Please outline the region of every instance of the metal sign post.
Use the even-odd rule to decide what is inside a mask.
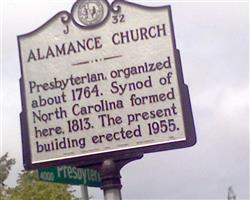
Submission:
[[[122,188],[120,171],[122,167],[123,167],[130,162],[140,159],[144,156],[143,155],[138,153],[134,155],[130,155],[130,157],[115,161],[116,160],[109,159],[105,160],[102,164],[100,172],[101,176],[102,184],[101,190],[102,189],[104,193],[104,199],[107,200],[120,200],[122,199],[121,194],[121,188]]]
[[[101,168],[101,169],[102,189],[104,193],[104,199],[107,200],[121,200],[121,187],[122,189],[121,180],[120,170],[116,163],[111,159],[104,161]]]
[[[89,200],[88,189],[89,188],[85,185],[81,185],[81,189],[82,199],[85,200]]]
[[[120,170],[127,164],[133,161],[141,159],[143,157],[143,153],[138,153],[134,154],[125,154],[119,158],[112,158],[103,160],[103,162],[96,165],[88,166],[88,167],[96,170],[99,171],[101,180],[101,188],[103,191],[105,200],[120,200],[122,199],[121,190],[122,187],[121,180]],[[79,166],[80,168],[83,166]]]

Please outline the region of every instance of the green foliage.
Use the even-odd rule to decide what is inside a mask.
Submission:
[[[4,184],[4,182],[7,178],[11,169],[12,165],[16,164],[15,163],[15,160],[13,159],[8,159],[8,153],[7,153],[1,157],[0,158],[0,184]]]
[[[6,199],[6,188],[7,188],[5,184],[4,183],[4,182],[7,178],[11,169],[12,165],[16,164],[14,159],[8,159],[8,153],[7,153],[5,154],[4,155],[0,157],[0,200],[2,200]]]
[[[39,181],[38,176],[38,171],[22,171],[19,175],[17,182],[17,186],[13,188],[8,188],[4,183],[8,176],[10,172],[11,168],[15,163],[14,159],[8,159],[8,153],[0,157],[0,200],[80,200],[73,196],[69,185],[50,183]]]
[[[72,195],[68,185],[59,184],[43,182],[39,181],[37,171],[30,171],[32,172],[23,171],[19,176],[17,183],[18,184],[15,188],[11,189],[8,190],[8,200],[70,200],[74,197]]]

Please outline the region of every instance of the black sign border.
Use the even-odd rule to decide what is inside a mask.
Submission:
[[[26,110],[26,104],[23,75],[23,70],[21,51],[20,38],[28,36],[35,33],[46,26],[54,18],[61,14],[65,14],[70,18],[62,19],[62,23],[68,23],[72,16],[66,11],[62,11],[58,13],[43,25],[37,29],[29,33],[22,35],[17,36],[19,53],[20,64],[21,72],[20,84],[20,88],[22,107],[22,111],[20,115],[21,133],[22,143],[23,161],[25,170],[30,170],[52,166],[65,165],[86,166],[95,165],[104,161],[104,160],[112,158],[114,160],[122,160],[122,158],[127,158],[131,155],[142,155],[145,153],[149,153],[170,150],[183,148],[190,147],[196,144],[196,134],[193,117],[188,87],[184,81],[181,60],[180,55],[180,51],[176,48],[176,44],[171,8],[171,6],[169,5],[158,7],[150,7],[129,2],[121,0],[115,0],[109,7],[109,12],[119,12],[121,8],[114,9],[115,4],[121,2],[136,7],[148,10],[168,9],[171,31],[171,35],[173,43],[174,55],[176,66],[177,76],[179,87],[183,117],[184,124],[186,137],[185,141],[169,142],[162,144],[152,145],[144,147],[136,147],[131,149],[123,150],[119,150],[110,152],[94,154],[95,155],[78,156],[73,158],[69,158],[60,160],[51,161],[47,161],[39,163],[32,163],[31,157],[31,153],[28,129],[27,115]],[[103,25],[108,18],[109,20],[110,14],[108,14],[104,21],[100,24],[98,26]],[[96,26],[92,26],[91,29],[96,27]],[[73,19],[74,24],[76,24]]]

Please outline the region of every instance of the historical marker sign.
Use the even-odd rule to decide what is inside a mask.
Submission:
[[[20,81],[23,107],[21,115],[23,148],[25,168],[27,169],[82,161],[87,164],[97,163],[108,157],[119,157],[125,153],[145,153],[192,146],[196,141],[188,89],[184,83],[179,52],[176,48],[170,5],[156,8],[146,7],[122,1],[115,1],[111,6],[104,0],[78,0],[73,6],[71,12],[62,11],[56,15],[45,24],[33,32],[18,37],[22,77]]]
[[[56,167],[52,167],[40,169],[38,171],[38,175],[40,180],[43,181],[50,182],[67,184],[76,185],[85,185],[91,187],[100,187],[101,185],[101,180],[99,172],[95,170],[87,168],[83,169],[70,166],[60,166]]]

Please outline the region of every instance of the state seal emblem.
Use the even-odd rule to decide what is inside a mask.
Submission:
[[[78,8],[78,17],[81,22],[86,25],[90,25],[97,24],[103,19],[104,14],[104,10],[103,6],[100,2],[99,0],[84,0],[86,1],[81,1]]]

